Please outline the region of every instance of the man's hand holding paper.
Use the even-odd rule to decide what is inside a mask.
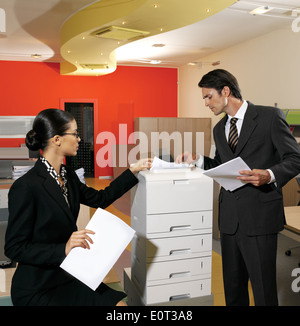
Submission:
[[[271,178],[271,176],[268,170],[255,169],[251,170],[242,170],[238,172],[242,175],[244,175],[236,178],[244,182],[253,184],[255,186],[259,186],[270,182]]]
[[[213,178],[217,182],[224,188],[229,191],[233,191],[243,186],[248,182],[239,178],[250,178],[241,176],[240,172],[246,171],[251,173],[251,170],[245,162],[239,157],[236,158],[209,170],[204,171],[203,174]]]

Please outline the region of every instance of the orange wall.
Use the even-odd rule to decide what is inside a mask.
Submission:
[[[0,81],[0,115],[5,116],[21,115],[26,116],[36,115],[40,110],[51,107],[64,109],[61,106],[64,100],[68,101],[77,100],[81,101],[94,100],[97,104],[97,112],[95,112],[95,139],[100,132],[107,131],[114,133],[118,143],[119,123],[126,123],[128,135],[133,131],[134,117],[177,117],[177,69],[171,68],[143,67],[135,67],[119,66],[115,72],[106,76],[94,77],[72,76],[60,76],[59,63],[42,63],[22,62],[0,61],[1,76]],[[20,143],[24,143],[24,139],[10,140],[0,138],[0,147],[9,146],[19,146]],[[95,165],[95,177],[112,175],[112,167],[101,168]],[[95,156],[99,149],[101,145],[95,144]]]

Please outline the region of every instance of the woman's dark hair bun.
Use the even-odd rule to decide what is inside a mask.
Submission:
[[[41,143],[37,136],[36,132],[32,129],[27,133],[25,141],[26,145],[30,150],[35,151],[41,149]]]
[[[59,109],[51,108],[40,111],[33,121],[32,129],[27,133],[25,141],[26,145],[30,150],[35,151],[39,149],[43,151],[48,145],[48,140],[57,135],[62,135],[68,130],[70,123],[74,118],[70,113]]]

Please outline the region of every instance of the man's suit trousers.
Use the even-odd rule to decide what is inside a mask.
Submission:
[[[253,236],[249,236],[245,234],[238,228],[235,234],[231,235],[225,234],[221,234],[221,240],[223,263],[223,276],[225,292],[226,305],[233,306],[242,306],[249,305],[248,284],[249,277],[252,286],[255,304],[257,306],[278,306],[276,278],[276,264],[277,242],[277,234]]]

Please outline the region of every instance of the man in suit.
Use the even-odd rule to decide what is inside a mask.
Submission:
[[[196,158],[195,154],[186,153],[177,159],[177,162],[184,160],[190,162],[197,159],[197,165],[206,169],[215,167],[239,156],[247,163],[252,171],[239,171],[240,175],[239,179],[244,181],[245,185],[232,192],[221,188],[219,199],[219,224],[221,239],[224,288],[227,305],[249,305],[248,280],[250,278],[256,305],[278,305],[276,275],[277,234],[284,228],[285,220],[281,188],[291,179],[300,172],[300,153],[299,146],[291,133],[282,111],[273,107],[259,106],[243,100],[237,80],[233,75],[223,69],[216,69],[203,76],[198,85],[202,90],[202,94],[206,104],[215,115],[225,114],[214,128],[213,132],[216,150],[214,159],[202,156]],[[230,122],[232,118],[236,118],[232,127]]]

